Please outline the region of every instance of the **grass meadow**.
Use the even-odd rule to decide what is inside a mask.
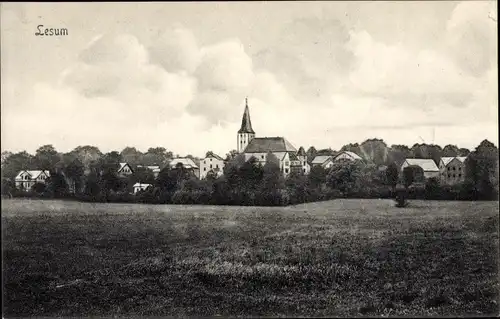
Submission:
[[[428,316],[499,315],[499,227],[498,202],[465,202],[411,201],[408,208],[396,208],[392,200],[338,200],[280,208],[112,204],[99,204],[62,201],[2,200],[3,290],[3,317],[36,316],[308,316],[320,317],[387,316]]]

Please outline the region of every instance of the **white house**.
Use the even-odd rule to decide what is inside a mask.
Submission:
[[[246,101],[245,110],[242,119],[241,129],[237,133],[237,151],[244,156],[246,162],[253,157],[262,165],[266,164],[267,154],[271,153],[278,158],[280,169],[285,177],[293,170],[298,171],[300,170],[304,173],[309,173],[310,168],[306,156],[305,151],[299,153],[297,150],[290,142],[283,137],[263,137],[259,138],[255,137],[255,133],[252,128],[247,99]]]
[[[17,188],[21,189],[28,190],[36,183],[41,183],[45,184],[47,179],[50,177],[50,172],[47,170],[21,170],[15,178],[15,184]]]
[[[445,184],[452,185],[463,182],[465,179],[465,171],[466,167],[465,165],[465,161],[467,157],[442,157],[439,164],[440,178],[441,183]]]
[[[312,160],[311,164],[313,167],[316,166],[320,166],[324,168],[324,169],[328,169],[332,167],[334,163],[334,157],[330,155],[318,155]]]
[[[353,152],[349,151],[342,151],[333,158],[334,161],[341,161],[345,160],[354,161],[361,161],[362,159],[360,156]]]
[[[129,164],[127,163],[119,163],[119,168],[117,172],[118,175],[122,177],[125,177],[130,175],[133,174],[133,170]]]
[[[225,162],[223,158],[218,155],[211,152],[208,152],[206,158],[200,160],[199,171],[199,178],[202,179],[206,178],[206,177],[209,172],[213,172],[217,177],[221,176],[223,173],[223,169],[225,165]]]
[[[423,159],[407,158],[403,163],[401,167],[401,172],[403,171],[405,167],[412,166],[418,166],[422,168],[424,172],[424,176],[426,179],[429,178],[434,177],[438,178],[439,176],[439,169],[435,163],[433,159]]]
[[[133,193],[135,194],[139,192],[140,191],[146,190],[149,187],[153,185],[149,184],[145,184],[139,183],[135,183],[133,186]]]

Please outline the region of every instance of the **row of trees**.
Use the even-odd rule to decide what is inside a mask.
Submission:
[[[133,174],[127,177],[117,176],[118,162],[123,161],[123,153],[113,152],[91,156],[97,153],[95,148],[90,147],[78,148],[67,154],[59,154],[49,147],[41,147],[31,159],[41,163],[51,163],[59,169],[51,169],[51,176],[46,185],[37,185],[32,196],[65,197],[73,190],[78,199],[93,201],[132,201],[152,203],[169,203],[239,205],[284,205],[329,199],[339,197],[368,197],[387,198],[392,197],[395,186],[399,183],[404,183],[413,198],[446,199],[495,199],[498,195],[498,150],[494,144],[484,140],[466,159],[466,179],[464,184],[453,186],[440,185],[437,179],[423,180],[423,172],[417,167],[409,167],[400,175],[397,162],[391,162],[386,169],[372,161],[337,163],[328,170],[318,167],[313,167],[309,175],[292,174],[285,179],[280,172],[278,159],[269,153],[265,166],[258,165],[252,160],[245,162],[243,158],[234,154],[228,154],[228,162],[221,177],[210,175],[205,179],[200,181],[188,170],[181,165],[171,170],[167,164],[156,178],[149,169],[136,167]],[[19,152],[2,159],[2,175],[6,166],[12,171],[15,165],[19,165]],[[132,186],[137,182],[153,184],[150,188],[135,196],[130,194]],[[12,178],[2,178],[2,193],[16,193]],[[155,154],[163,156],[169,155],[163,148]],[[45,168],[47,164],[38,164]]]

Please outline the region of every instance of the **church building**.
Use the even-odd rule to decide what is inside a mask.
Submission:
[[[271,153],[277,157],[279,161],[280,169],[284,176],[288,176],[292,171],[304,174],[308,174],[310,170],[305,151],[301,146],[298,151],[290,142],[283,137],[255,137],[255,132],[252,127],[247,99],[246,98],[245,108],[240,129],[237,134],[237,152],[245,156],[245,161],[250,160],[253,156],[260,164],[264,165],[268,154]]]

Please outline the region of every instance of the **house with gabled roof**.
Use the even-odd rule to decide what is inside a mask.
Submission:
[[[125,177],[130,175],[133,174],[134,171],[131,165],[127,163],[119,163],[119,167],[117,171],[117,174],[122,177]]]
[[[421,167],[424,173],[424,177],[427,179],[433,177],[438,178],[439,176],[439,169],[433,159],[425,159],[407,158],[405,160],[401,166],[401,172],[403,171],[405,167],[412,166],[417,166]]]
[[[330,155],[318,155],[312,160],[311,165],[312,167],[319,166],[323,167],[324,169],[328,169],[332,167],[334,163],[334,156]]]
[[[171,160],[168,165],[169,165],[170,169],[175,169],[180,165],[181,165],[195,176],[199,178],[199,167],[194,161],[194,160],[188,157],[179,157]]]
[[[22,170],[17,174],[15,178],[15,182],[16,188],[26,190],[30,190],[35,183],[39,183],[46,184],[47,180],[50,176],[50,172],[47,170]]]
[[[467,157],[460,157],[442,157],[439,164],[440,180],[442,184],[452,185],[464,182],[465,178],[466,168],[465,161]]]
[[[211,173],[218,177],[222,175],[225,164],[225,160],[218,155],[212,152],[207,152],[206,157],[200,160],[199,171],[199,178],[204,179],[210,173]]]
[[[351,161],[362,161],[362,158],[357,154],[353,152],[349,151],[342,151],[336,155],[333,159],[335,161],[346,161],[344,160]]]
[[[310,168],[307,162],[305,150],[298,152],[296,148],[284,137],[255,137],[255,132],[252,127],[247,99],[246,98],[245,108],[241,123],[241,127],[237,133],[237,151],[244,155],[245,161],[255,158],[261,165],[266,164],[267,156],[270,153],[277,157],[279,161],[280,169],[285,176],[289,175],[292,170],[299,172],[300,171],[305,174],[309,173]]]

